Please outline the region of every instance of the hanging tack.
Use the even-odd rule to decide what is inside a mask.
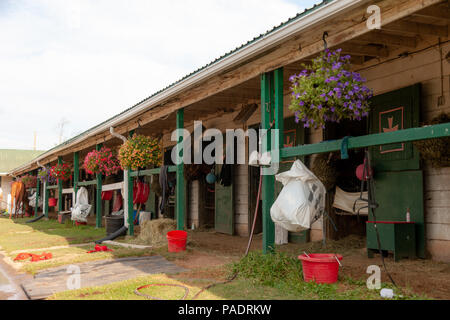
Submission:
[[[326,39],[328,37],[328,33],[326,30],[323,34],[323,37],[322,37],[324,44],[324,50],[327,50],[328,47]]]

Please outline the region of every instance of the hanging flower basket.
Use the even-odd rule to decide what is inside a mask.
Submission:
[[[35,188],[37,184],[37,177],[29,174],[25,174],[21,179],[21,182],[23,182],[26,188]]]
[[[120,163],[123,168],[130,168],[133,170],[137,170],[140,168],[144,168],[152,166],[160,166],[162,158],[160,143],[158,139],[141,135],[134,135],[122,145],[119,151],[119,157]]]
[[[341,48],[335,51],[325,50],[321,55],[313,60],[312,65],[308,66],[304,65],[304,69],[297,75],[292,75],[289,80],[292,84],[291,88],[292,94],[292,100],[289,108],[295,112],[296,122],[302,122],[305,128],[314,128],[325,127],[326,122],[339,122],[344,119],[359,120],[369,115],[369,100],[373,95],[373,91],[364,85],[365,81],[359,73],[349,71],[351,64],[349,55],[341,56]]]
[[[53,178],[58,180],[65,181],[69,180],[71,177],[71,169],[69,165],[65,163],[61,164],[58,164],[54,166],[50,169],[50,174]]]
[[[50,168],[46,167],[44,170],[44,168],[39,170],[38,173],[38,177],[41,182],[42,183],[48,182],[46,183],[52,184],[56,183],[56,179],[51,176],[50,173]]]
[[[106,147],[102,147],[99,151],[95,150],[92,151],[87,154],[84,160],[83,167],[88,174],[101,174],[107,176],[115,174],[122,169],[119,161],[115,153],[110,149]]]

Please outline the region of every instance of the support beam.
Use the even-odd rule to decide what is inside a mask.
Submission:
[[[355,39],[358,42],[362,42],[392,46],[404,47],[414,49],[417,45],[417,41],[415,37],[407,36],[402,36],[391,34],[386,33],[381,31],[372,31],[371,33],[365,34]]]
[[[437,19],[445,21],[450,21],[450,9],[447,3],[447,6],[437,6],[429,7],[425,9],[413,14],[413,16],[417,17],[421,17]]]
[[[176,210],[177,230],[185,230],[185,192],[184,169],[184,165],[182,161],[183,155],[183,150],[178,150],[177,155],[178,161],[176,175]],[[176,117],[176,128],[178,129],[184,129],[184,109],[178,109]],[[177,131],[177,147],[182,147],[183,139],[183,135],[181,130]]]
[[[44,183],[43,192],[44,197],[43,206],[43,213],[46,218],[48,218],[49,204],[49,195],[48,182],[46,182]]]
[[[363,55],[377,57],[387,57],[389,56],[389,52],[387,48],[373,45],[362,45],[352,42],[339,46],[335,47],[338,48],[342,48],[342,53],[347,53],[351,55]]]
[[[74,202],[76,201],[76,197],[78,189],[79,181],[79,152],[74,152],[73,156],[74,162],[74,166],[73,185],[73,190],[75,195],[75,199]],[[73,206],[76,204],[74,203],[71,205]]]
[[[134,222],[133,215],[134,209],[133,200],[134,196],[133,191],[133,180],[132,175],[131,177],[132,172],[131,168],[128,168],[128,170],[126,170],[124,175],[124,179],[127,179],[128,183],[128,188],[127,197],[124,201],[124,206],[127,206],[128,212],[128,235],[133,236],[134,236]],[[134,130],[133,130],[129,132],[129,138],[130,138],[135,134]]]
[[[37,176],[36,187],[36,198],[35,205],[34,216],[37,216],[39,207],[40,188],[40,181],[38,177]],[[37,174],[37,169],[36,171],[36,176]]]
[[[428,24],[406,21],[398,21],[393,23],[392,23],[382,27],[383,30],[398,32],[415,35],[429,35],[439,37],[448,37],[448,26],[440,26]]]
[[[271,126],[274,116],[274,72],[261,74],[261,123],[262,129],[268,130],[262,139],[262,153],[271,151],[271,140],[272,132],[269,130]],[[263,253],[266,254],[272,252],[274,248],[275,234],[275,227],[270,215],[270,209],[274,201],[274,190],[275,180],[273,175],[262,175],[262,211],[263,233]],[[279,84],[280,79],[278,79]]]
[[[96,177],[96,182],[97,180],[96,187],[96,228],[101,228],[102,226],[102,201],[101,197],[102,189],[102,174],[97,172]],[[102,144],[97,144],[96,146],[96,150],[98,151],[102,148]]]
[[[63,203],[62,199],[63,195],[62,191],[63,187],[62,184],[62,180],[58,179],[58,213],[62,212],[63,210]],[[62,159],[63,158],[59,156],[58,159],[58,164],[62,164],[63,163]]]

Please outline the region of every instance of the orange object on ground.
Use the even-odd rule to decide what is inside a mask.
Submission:
[[[87,251],[87,253],[91,253],[105,251],[112,251],[114,250],[110,249],[106,246],[101,246],[97,244],[96,246],[95,244],[95,250]]]
[[[35,262],[45,260],[51,259],[53,254],[44,252],[40,255],[28,253],[19,253],[14,260],[15,261],[21,260],[25,260],[31,257],[31,262]]]

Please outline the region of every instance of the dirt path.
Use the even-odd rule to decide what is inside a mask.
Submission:
[[[214,232],[189,232],[190,246],[192,250],[189,254],[173,261],[178,265],[191,270],[189,276],[201,278],[206,277],[223,278],[225,275],[223,269],[211,270],[202,270],[202,269],[220,266],[239,259],[244,254],[247,244],[248,238],[240,237],[234,237]],[[389,271],[399,286],[410,289],[417,294],[437,299],[450,299],[450,264],[432,261],[425,259],[393,261],[392,256],[385,259]],[[383,282],[390,282],[382,267],[381,260],[378,255],[371,259],[367,258],[365,246],[365,240],[361,238],[328,243],[329,252],[344,254],[343,267],[340,272],[340,276],[349,276],[356,280],[366,281],[369,276],[366,272],[369,265],[379,265],[381,269]],[[295,254],[300,254],[304,251],[313,252],[318,248],[318,252],[326,252],[328,248],[321,248],[319,243],[301,245],[290,244],[277,249]],[[262,238],[260,234],[255,236],[251,250],[262,250]]]

